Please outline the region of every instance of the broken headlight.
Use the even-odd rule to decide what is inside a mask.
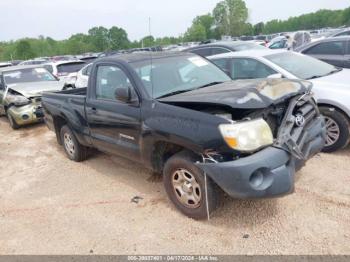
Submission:
[[[6,98],[8,102],[8,104],[14,104],[16,106],[21,106],[29,104],[31,101],[25,97],[21,95],[17,95],[9,94],[9,92],[6,96]]]
[[[240,151],[245,152],[249,152],[257,150],[261,148],[273,144],[273,135],[271,130],[269,126],[265,120],[261,119],[255,119],[257,120],[252,120],[230,124],[222,124],[218,127],[224,139],[229,146],[234,149]]]

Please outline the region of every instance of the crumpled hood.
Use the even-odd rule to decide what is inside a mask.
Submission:
[[[35,82],[21,83],[11,84],[7,85],[8,89],[11,89],[19,93],[28,98],[31,97],[41,96],[43,92],[48,91],[58,91],[63,89],[63,83],[59,81],[43,81],[41,82]]]
[[[235,108],[248,109],[265,108],[273,104],[277,104],[295,95],[305,93],[311,89],[312,85],[310,82],[304,81],[280,79],[257,79],[252,80],[242,80],[232,81],[191,91],[172,96],[159,99],[160,102],[165,102],[174,104],[179,103],[202,103],[225,105]]]

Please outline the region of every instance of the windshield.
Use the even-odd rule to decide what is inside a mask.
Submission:
[[[153,58],[152,62],[150,60],[139,62],[131,63],[132,66],[141,79],[149,94],[153,98],[157,98],[175,93],[193,90],[213,83],[230,81],[231,80],[226,74],[213,64],[201,57],[192,55],[188,56],[180,55],[182,56],[173,57]]]
[[[32,82],[53,81],[57,81],[55,77],[45,69],[43,68],[28,68],[26,69],[20,69],[6,72],[3,74],[6,84],[12,84],[19,83]]]
[[[59,74],[72,73],[78,72],[79,71],[86,65],[85,62],[74,62],[72,63],[68,63],[62,64],[57,66],[57,70]]]
[[[296,53],[290,52],[282,52],[284,53],[279,53],[271,55],[265,56],[265,58],[289,72],[298,78],[305,80],[313,78],[320,77],[328,75],[338,69],[333,66],[321,61],[311,57]]]

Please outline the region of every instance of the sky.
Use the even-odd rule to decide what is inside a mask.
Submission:
[[[75,33],[85,33],[94,26],[102,26],[107,27],[116,26],[124,28],[131,40],[138,40],[149,34],[148,20],[151,16],[151,32],[154,37],[171,36],[178,36],[186,31],[193,19],[198,15],[209,13],[220,0],[93,0],[0,0],[0,8],[1,12],[0,19],[1,28],[0,33],[0,41],[14,40],[25,37],[36,37],[40,35],[49,36],[58,40],[64,39]],[[350,0],[319,0],[315,1],[299,0],[244,0],[249,10],[249,22],[255,24],[261,21],[265,22],[274,19],[286,19],[290,17],[316,11],[320,9],[342,9],[350,6]]]

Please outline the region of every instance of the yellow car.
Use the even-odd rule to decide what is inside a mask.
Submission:
[[[47,91],[55,91],[62,90],[63,86],[62,82],[61,82],[44,68],[39,65],[33,66],[20,66],[0,68],[0,115],[6,115],[12,128],[17,129],[21,126],[42,121],[43,116],[41,104],[41,100],[42,92]]]

